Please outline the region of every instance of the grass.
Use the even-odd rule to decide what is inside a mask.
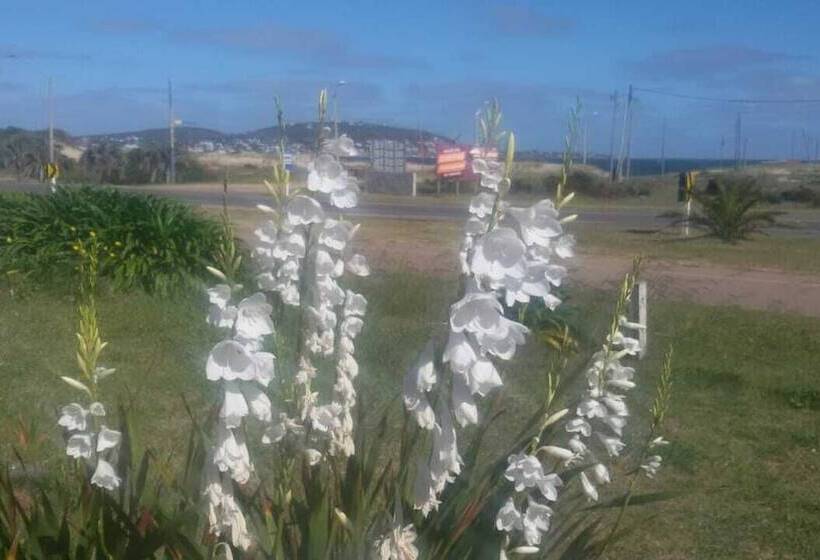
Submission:
[[[752,239],[734,244],[728,244],[713,238],[698,237],[685,240],[670,232],[660,233],[636,233],[588,224],[579,223],[571,225],[578,242],[578,251],[592,257],[596,255],[619,256],[627,258],[640,254],[651,260],[664,261],[689,261],[741,268],[764,268],[811,274],[820,273],[820,239],[795,235],[757,235]],[[415,249],[416,259],[437,257],[441,253],[448,259],[455,254],[462,231],[461,223],[446,221],[398,220],[367,218],[362,220],[362,241],[366,248],[369,243],[380,245],[386,240],[394,241],[398,254],[407,260],[412,253],[404,248]],[[451,258],[444,265],[445,270],[453,262]]]
[[[574,228],[580,250],[592,254],[613,254],[627,256],[640,254],[652,260],[694,261],[740,268],[766,268],[813,274],[820,273],[820,239],[814,237],[774,235],[756,235],[751,239],[733,244],[725,243],[717,239],[704,237],[694,232],[692,238],[684,239],[672,232],[654,233],[639,233],[598,228],[588,224],[578,223]]]
[[[769,313],[659,301],[650,303],[650,352],[639,367],[641,387],[636,396],[644,407],[651,395],[663,352],[671,344],[675,349],[674,405],[664,434],[673,442],[667,452],[667,466],[656,481],[643,480],[641,491],[683,491],[674,501],[635,508],[627,519],[637,530],[620,547],[612,549],[612,558],[690,558],[694,559],[769,558],[813,558],[820,554],[820,382],[816,374],[816,358],[820,353],[820,320]],[[182,403],[183,395],[199,415],[205,412],[210,397],[203,373],[206,352],[217,336],[203,323],[204,303],[195,296],[170,300],[134,293],[127,295],[104,294],[99,301],[104,339],[111,341],[103,362],[119,369],[103,386],[106,403],[124,402],[133,412],[138,443],[155,447],[159,457],[176,450],[190,427]],[[64,295],[36,292],[17,298],[0,293],[0,338],[4,341],[0,358],[1,406],[7,420],[0,425],[0,462],[10,459],[12,445],[19,445],[15,418],[34,419],[38,428],[26,453],[51,466],[62,463],[61,442],[54,426],[55,408],[73,398],[72,391],[56,379],[73,369],[74,300]],[[429,334],[441,331],[457,286],[451,279],[396,272],[361,280],[358,287],[370,299],[370,315],[356,349],[363,369],[359,381],[363,406],[376,410],[399,392],[400,378]],[[507,385],[498,404],[506,413],[484,440],[500,448],[509,429],[530,413],[541,393],[545,351],[531,343],[512,366],[503,368]],[[593,291],[573,292],[567,304],[581,325],[585,352],[601,332],[614,295]]]

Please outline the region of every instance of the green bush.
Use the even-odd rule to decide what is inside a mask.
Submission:
[[[728,242],[734,242],[746,238],[752,233],[776,224],[775,218],[782,213],[755,209],[765,199],[761,191],[752,179],[739,179],[731,181],[725,180],[716,183],[716,188],[713,193],[703,192],[696,192],[693,199],[699,204],[699,210],[691,219],[692,223],[705,229],[712,235]]]
[[[196,213],[186,205],[157,197],[127,193],[105,188],[61,188],[54,193],[46,195],[22,194],[0,196],[0,270],[7,274],[13,271],[25,274],[32,281],[47,281],[73,274],[77,259],[78,241],[96,236],[104,249],[100,272],[122,290],[137,287],[163,294],[197,283],[206,272],[205,265],[212,260],[221,236],[220,224]]]

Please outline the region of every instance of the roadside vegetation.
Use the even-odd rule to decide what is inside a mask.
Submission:
[[[24,287],[34,283],[42,283],[46,285],[73,284],[83,247],[83,242],[93,238],[100,248],[99,274],[120,289],[139,288],[164,294],[198,286],[217,249],[221,234],[217,222],[196,212],[187,205],[167,199],[97,187],[61,188],[46,196],[30,194],[0,194],[0,270],[8,283]]]

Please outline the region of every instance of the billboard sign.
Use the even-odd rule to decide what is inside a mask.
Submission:
[[[448,148],[440,148],[437,150],[436,167],[436,175],[439,177],[453,178],[460,177],[467,171],[467,151],[458,147],[450,147]]]

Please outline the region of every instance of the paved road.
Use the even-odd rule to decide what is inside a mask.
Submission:
[[[347,215],[365,217],[405,219],[419,219],[464,220],[467,215],[467,206],[450,202],[442,204],[431,198],[427,201],[416,200],[407,203],[374,201],[363,198],[358,207],[344,211]],[[649,230],[667,226],[671,220],[658,217],[659,210],[654,208],[608,209],[583,209],[577,209],[579,223],[598,225],[604,228],[627,230]],[[190,203],[204,205],[222,205],[222,191],[213,185],[204,185],[201,190],[186,184],[175,188],[159,187],[120,187],[125,190],[175,198]],[[785,233],[797,233],[805,235],[820,236],[820,216],[816,213],[790,213],[782,220],[794,225],[797,229],[780,229]],[[230,206],[253,208],[256,204],[270,202],[265,196],[245,187],[237,186],[230,195]],[[0,182],[0,190],[10,190],[28,192],[44,192],[44,185],[37,183],[6,182]]]

